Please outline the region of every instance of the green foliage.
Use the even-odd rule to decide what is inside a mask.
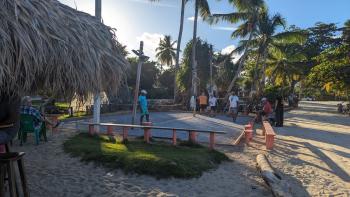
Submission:
[[[345,91],[350,89],[350,60],[349,53],[350,49],[349,45],[343,45],[338,47],[327,49],[314,59],[318,63],[311,71],[309,75],[309,83],[311,83],[317,87],[323,87],[328,91],[332,88],[339,90]]]
[[[148,91],[152,89],[155,85],[157,80],[157,76],[158,76],[160,72],[156,65],[156,63],[147,61],[148,62],[143,63],[141,75],[140,84],[140,89],[144,89]],[[128,74],[127,82],[129,86],[133,89],[135,87],[137,71],[138,62],[137,58],[128,58],[128,60],[130,64],[130,68]]]
[[[154,142],[151,144],[147,144],[140,140],[130,140],[126,143],[122,143],[121,140],[113,137],[103,136],[99,136],[91,137],[87,134],[79,134],[65,141],[64,146],[65,152],[69,153],[73,156],[80,157],[82,161],[91,162],[91,161],[109,168],[119,168],[128,173],[133,173],[150,175],[159,178],[173,177],[182,178],[186,178],[199,177],[205,171],[215,168],[223,161],[228,160],[225,154],[200,146],[191,146],[181,145],[176,147],[164,142]]]
[[[198,78],[200,79],[199,90],[201,90],[206,89],[206,85],[208,84],[210,77],[210,63],[209,54],[211,53],[210,44],[198,38],[196,44],[196,54],[197,66]],[[192,75],[191,71],[192,65],[191,59],[192,55],[192,39],[186,46],[184,50],[182,64],[179,71],[177,78],[179,83],[180,91],[185,92],[186,92],[190,89],[192,80]],[[214,76],[216,72],[215,68],[214,67],[213,72]]]
[[[156,49],[157,53],[156,52],[156,57],[157,57],[159,62],[168,66],[173,66],[173,61],[175,60],[176,54],[176,49],[174,46],[176,42],[171,40],[171,36],[169,35],[167,35],[164,37],[165,38],[160,40],[159,45]]]

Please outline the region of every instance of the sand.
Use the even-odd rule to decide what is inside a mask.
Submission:
[[[275,149],[269,152],[265,150],[263,137],[258,135],[254,137],[254,141],[247,147],[243,142],[237,146],[220,146],[216,148],[224,152],[232,159],[232,162],[225,162],[216,169],[205,173],[199,178],[185,180],[172,178],[158,180],[149,176],[126,174],[119,170],[111,170],[89,163],[81,163],[78,158],[72,158],[63,152],[62,147],[64,140],[76,133],[75,126],[68,123],[61,127],[60,132],[50,137],[49,142],[34,146],[30,141],[22,147],[15,144],[13,150],[26,152],[25,161],[31,196],[48,196],[52,197],[57,196],[272,196],[268,187],[261,178],[256,169],[255,156],[260,153],[266,153],[276,171],[285,179],[289,181],[295,196],[350,196],[350,187],[349,183],[350,167],[350,117],[343,116],[335,113],[336,107],[335,103],[303,102],[301,108],[287,113],[285,127],[276,129],[277,136]]]

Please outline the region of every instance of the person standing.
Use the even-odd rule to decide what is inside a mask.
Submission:
[[[232,92],[230,98],[229,96],[230,110],[233,121],[233,122],[237,122],[236,121],[238,114],[238,105],[239,99],[235,92]]]
[[[210,94],[209,101],[209,105],[211,110],[210,113],[211,116],[215,116],[216,113],[217,99],[214,94]]]
[[[145,90],[141,90],[141,93],[138,99],[139,105],[140,105],[141,113],[140,121],[140,125],[142,125],[144,116],[146,116],[146,121],[149,122],[149,115],[147,101],[146,94],[147,96],[147,91]]]
[[[276,119],[275,117],[276,123],[276,127],[283,127],[284,111],[284,109],[283,100],[281,96],[278,96],[276,100],[277,100],[277,102],[275,108],[275,113]]]
[[[198,97],[199,101],[200,109],[200,113],[203,113],[205,110],[208,104],[208,99],[204,92],[202,92],[202,94]]]

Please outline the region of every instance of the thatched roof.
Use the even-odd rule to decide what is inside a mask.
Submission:
[[[124,75],[127,63],[125,59],[121,54],[117,47],[117,42],[114,29],[100,23],[98,19],[88,14],[73,9],[60,3],[56,0],[0,0],[0,87],[3,92],[15,92],[23,94],[31,93],[45,89],[53,93],[67,96],[71,96],[75,93],[82,95],[92,92],[105,91],[117,91],[120,82]]]

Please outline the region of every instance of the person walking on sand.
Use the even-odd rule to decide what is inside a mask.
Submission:
[[[210,94],[209,101],[210,111],[211,109],[210,113],[210,117],[211,116],[215,117],[216,112],[217,100],[217,99],[214,94]]]
[[[204,112],[208,104],[208,99],[204,92],[202,92],[202,94],[198,97],[199,101],[200,109],[200,114]]]
[[[236,121],[238,114],[238,105],[239,99],[235,92],[232,92],[230,98],[229,96],[230,110],[233,121],[233,122],[237,122]]]
[[[146,116],[146,121],[149,122],[149,115],[147,101],[146,94],[147,96],[147,91],[145,90],[141,90],[141,93],[138,99],[138,101],[140,106],[141,112],[140,121],[140,125],[142,125],[144,116]]]

